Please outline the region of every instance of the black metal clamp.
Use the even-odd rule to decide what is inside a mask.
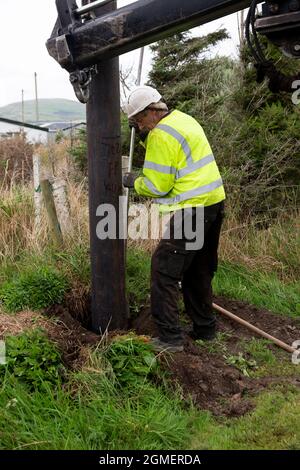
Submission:
[[[97,69],[97,65],[92,66],[81,70],[76,70],[70,74],[70,81],[74,89],[75,94],[78,100],[82,103],[87,103],[90,95],[89,88],[92,78],[98,71]]]
[[[82,25],[84,16],[91,10],[91,6],[89,4],[84,8],[78,8],[77,4],[75,0],[56,0],[56,4],[58,15],[57,21],[51,35],[51,38],[55,38],[56,42],[57,59],[61,66],[70,72],[70,81],[74,89],[75,94],[78,100],[82,103],[87,103],[90,95],[89,88],[92,78],[97,72],[97,66],[95,65],[81,69],[76,64],[73,52],[72,43],[72,34],[75,28]]]
[[[262,13],[257,16],[256,7],[263,0],[190,0],[186,3],[179,0],[140,0],[110,12],[106,15],[107,10],[101,6],[116,0],[95,0],[78,8],[75,0],[56,0],[58,18],[51,37],[47,42],[47,48],[50,55],[64,68],[71,74],[71,82],[74,87],[76,96],[80,101],[85,102],[89,99],[89,86],[97,63],[167,37],[171,34],[199,25],[233,12],[250,6],[246,27],[247,37],[250,49],[259,67],[259,75],[268,74],[274,76],[274,72],[265,56],[263,48],[260,43],[258,33],[263,34],[285,52],[293,57],[300,59],[300,0],[266,0]],[[97,11],[100,6],[104,14],[98,15]],[[280,78],[280,90],[284,81]],[[289,81],[294,77],[288,77]]]

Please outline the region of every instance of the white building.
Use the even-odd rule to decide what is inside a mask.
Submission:
[[[80,129],[85,129],[87,124],[83,121],[78,121],[68,122],[65,121],[61,122],[49,122],[41,124],[41,127],[47,128],[49,132],[49,142],[55,142],[56,135],[60,134],[72,140],[72,139],[76,138],[77,134]]]
[[[18,135],[25,134],[28,141],[32,143],[47,143],[49,130],[48,128],[12,120],[0,116],[0,138],[6,138],[13,137]]]

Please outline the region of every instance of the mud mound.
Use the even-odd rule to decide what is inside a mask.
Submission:
[[[295,340],[300,339],[300,319],[277,315],[265,309],[261,309],[257,307],[241,301],[230,300],[226,298],[216,296],[213,301],[218,305],[224,308],[273,336],[291,345]],[[260,336],[234,321],[229,319],[221,314],[217,313],[217,330],[223,332],[230,332],[232,335],[232,340],[236,339],[256,337],[260,339]],[[139,334],[157,335],[157,330],[151,317],[149,307],[145,307],[136,318],[131,321],[131,327]],[[188,321],[188,317],[185,319]]]
[[[44,313],[47,317],[55,319],[53,322],[49,322],[47,328],[47,334],[52,341],[56,342],[63,355],[63,360],[69,368],[78,368],[84,359],[81,354],[84,346],[94,345],[98,343],[100,338],[98,335],[84,328],[78,320],[74,319],[66,309],[65,307],[59,305],[47,308]]]
[[[208,409],[215,415],[238,416],[242,415],[254,407],[252,397],[258,392],[273,384],[289,384],[300,387],[300,380],[289,377],[265,377],[257,379],[245,377],[238,369],[226,363],[226,359],[222,352],[208,352],[206,348],[200,347],[185,334],[184,352],[171,355],[166,354],[161,356],[162,365],[167,372],[170,380],[175,388],[179,385],[184,399],[191,398],[194,404],[201,409]],[[242,302],[237,302],[216,296],[215,302],[225,308],[276,337],[290,344],[300,337],[300,321],[277,315],[270,312]],[[258,336],[243,326],[232,321],[221,315],[217,314],[218,331],[231,334],[226,341],[227,354],[236,354],[240,349],[239,342],[243,340]],[[139,334],[157,336],[157,331],[151,317],[149,308],[144,308],[138,317],[132,321],[131,327]],[[267,345],[271,349],[278,352],[278,348],[274,345]],[[188,330],[190,326],[185,323],[184,330]]]
[[[76,320],[70,315],[68,311],[61,306],[55,306],[47,309],[43,314],[31,311],[24,311],[14,315],[0,314],[0,340],[9,335],[17,335],[29,330],[40,328],[44,329],[48,337],[57,344],[62,354],[62,358],[65,365],[69,368],[77,368],[84,359],[82,353],[84,346],[96,344],[99,340],[99,336],[87,330]]]
[[[238,416],[242,415],[254,407],[252,397],[261,390],[273,384],[300,386],[300,377],[264,377],[259,379],[246,377],[235,367],[227,363],[222,350],[209,352],[208,348],[199,346],[186,335],[183,353],[160,355],[161,364],[169,377],[171,386],[181,390],[183,400],[192,399],[195,405],[201,409],[209,410],[215,415]],[[67,306],[53,306],[45,310],[43,314],[29,311],[13,315],[0,315],[0,339],[9,334],[18,334],[25,330],[41,327],[46,331],[49,338],[57,343],[62,353],[64,363],[71,369],[80,368],[86,359],[85,354],[89,346],[97,344],[101,338],[85,328],[88,317],[88,295],[80,306],[78,315],[78,302],[73,304],[69,311]],[[283,316],[276,315],[266,310],[244,303],[217,297],[213,300],[219,305],[225,308],[276,337],[290,344],[300,338],[300,321]],[[225,341],[227,354],[236,354],[240,349],[240,341],[258,336],[243,326],[217,313],[218,331],[229,334]],[[140,335],[157,336],[157,331],[151,317],[149,308],[144,308],[137,318],[131,320],[130,328]],[[277,354],[289,354],[279,350],[275,345],[271,344],[267,347],[271,349]],[[184,327],[189,328],[185,318]]]
[[[189,352],[189,345],[186,339],[185,352],[170,356],[170,358],[163,358],[164,364],[168,371],[170,379],[175,386],[180,385],[184,399],[190,398],[197,407],[201,409],[207,409],[216,415],[239,416],[252,409],[253,405],[249,399],[244,398],[247,392],[252,389],[250,380],[241,375],[238,370],[225,364],[223,358],[213,356],[205,352],[194,346],[194,353]]]
[[[0,315],[0,339],[4,339],[7,335],[16,335],[20,334],[26,330],[34,329],[38,327],[43,328],[47,328],[48,322],[40,313],[29,311],[23,311],[19,313],[14,315],[10,315],[2,313]]]
[[[246,303],[246,302],[230,300],[223,297],[215,297],[214,301],[218,305],[222,307],[275,337],[291,345],[295,340],[300,339],[300,319],[293,319],[289,317],[274,314],[265,309],[262,309]],[[243,336],[245,338],[260,337],[245,327],[217,313],[218,317],[218,327],[219,331],[233,331],[237,337]]]

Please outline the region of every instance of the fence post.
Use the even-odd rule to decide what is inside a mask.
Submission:
[[[59,246],[62,246],[63,240],[62,234],[59,222],[57,216],[52,189],[51,185],[48,179],[40,181],[41,190],[42,190],[43,199],[47,213],[51,232],[54,243]]]
[[[39,154],[35,153],[34,153],[32,159],[33,157],[33,177],[34,195],[35,217],[35,228],[39,228],[41,224],[41,213],[42,201],[40,189],[40,158]]]
[[[71,227],[69,204],[67,195],[66,182],[65,180],[60,178],[61,179],[54,179],[53,184],[52,182],[53,194],[54,200],[62,233],[63,235],[70,231]]]

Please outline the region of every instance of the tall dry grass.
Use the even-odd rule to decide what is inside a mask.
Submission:
[[[252,217],[249,213],[241,222],[240,217],[238,192],[227,199],[226,216],[223,227],[220,244],[220,259],[244,265],[251,269],[258,269],[265,272],[276,272],[282,279],[291,280],[298,278],[300,273],[299,260],[300,249],[299,244],[299,213],[296,209],[286,212],[282,211],[275,218],[264,215],[260,221],[257,214]],[[34,211],[34,191],[32,183],[22,184],[12,181],[9,188],[2,188],[0,195],[0,263],[8,259],[12,261],[18,258],[22,252],[41,253],[50,242],[48,222],[44,209],[39,227],[35,224]],[[64,250],[71,253],[75,246],[89,246],[89,227],[87,181],[75,182],[73,176],[73,168],[66,155],[67,143],[63,142],[50,148],[51,157],[49,160],[49,149],[43,148],[41,152],[53,174],[66,180],[67,184],[67,192],[70,209],[70,223],[68,232],[64,236]],[[157,240],[145,239],[147,240],[129,240],[128,245],[137,247],[152,252],[157,244]]]
[[[30,144],[26,141],[25,137],[22,133],[21,135],[6,139],[0,139],[0,194],[2,190],[8,189],[16,183],[24,184],[30,180],[32,172],[32,156],[34,149],[34,145]]]
[[[300,270],[299,256],[300,252],[299,221],[299,214],[296,210],[292,213],[282,215],[274,220],[267,226],[258,226],[258,220],[250,217],[241,222],[236,218],[235,212],[227,203],[226,214],[220,242],[220,259],[244,265],[252,269],[257,269],[267,272],[276,272],[282,279],[291,280],[299,278]],[[14,260],[24,251],[28,252],[41,253],[50,242],[49,229],[46,214],[43,210],[41,224],[37,227],[34,219],[33,186],[29,185],[11,187],[9,190],[2,191],[0,202],[0,262],[6,259]],[[75,183],[69,180],[67,184],[67,191],[70,208],[70,218],[71,222],[68,233],[64,235],[65,251],[72,251],[72,247],[80,245],[87,246],[89,242],[89,230],[88,197],[85,183]],[[129,240],[129,245],[153,252],[159,240],[145,239]]]
[[[221,260],[244,265],[250,269],[269,273],[274,272],[283,280],[292,281],[299,279],[300,275],[300,214],[296,205],[287,212],[282,211],[274,217],[272,211],[264,213],[260,215],[249,213],[241,219],[240,214],[240,203],[237,193],[233,197],[229,197],[225,202],[225,216],[220,239],[219,256]],[[129,240],[129,245],[152,253],[159,240],[147,239],[148,240],[139,239],[137,240]],[[150,202],[146,202],[146,207],[150,210]],[[152,227],[150,226],[149,233]]]
[[[20,255],[21,252],[28,249],[33,250],[39,250],[41,239],[37,240],[35,236],[34,223],[33,190],[31,195],[29,187],[25,185],[21,186],[12,185],[9,189],[1,191],[0,200],[0,262],[7,260],[13,260]]]
[[[243,265],[251,269],[269,273],[274,272],[283,280],[290,281],[298,280],[300,275],[300,239],[299,235],[300,219],[299,214],[296,210],[288,214],[279,216],[267,226],[258,226],[258,221],[250,217],[241,223],[235,216],[234,211],[230,211],[228,206],[220,241],[220,257],[225,260]]]

